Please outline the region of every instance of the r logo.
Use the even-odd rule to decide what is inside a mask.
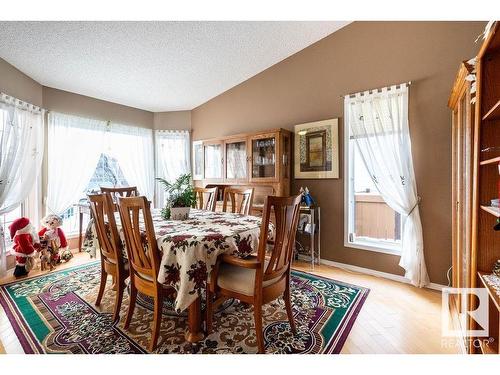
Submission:
[[[464,334],[468,337],[489,337],[489,321],[488,317],[489,309],[489,299],[487,290],[484,288],[443,288],[442,293],[442,335],[445,337],[462,337]],[[453,296],[457,296],[460,301],[462,306],[470,307],[468,302],[471,295],[477,295],[478,303],[477,309],[464,311],[463,307],[459,313],[460,324],[463,329],[454,328],[450,320],[450,300]],[[469,316],[475,324],[476,329],[469,330],[467,324]]]

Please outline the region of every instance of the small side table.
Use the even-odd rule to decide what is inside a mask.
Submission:
[[[82,250],[83,236],[83,215],[86,214],[90,216],[91,216],[90,204],[86,203],[79,203],[75,205],[77,207],[79,216],[79,231],[78,244],[79,252],[83,251]]]
[[[296,259],[298,259],[299,254],[306,254],[310,256],[312,269],[314,269],[315,263],[319,265],[321,260],[320,239],[320,206],[301,206],[299,213],[299,224],[297,230],[298,233],[309,236],[309,252],[305,251],[305,248],[300,241],[296,240]]]

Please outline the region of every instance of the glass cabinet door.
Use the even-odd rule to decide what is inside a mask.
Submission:
[[[289,154],[290,150],[290,136],[287,134],[283,134],[282,137],[282,171],[281,176],[286,179],[290,178],[289,172],[290,156]]]
[[[222,167],[223,163],[222,152],[222,143],[214,143],[212,144],[204,144],[204,174],[205,179],[222,179]]]
[[[267,179],[276,177],[276,136],[271,136],[254,139],[252,139],[252,179],[258,179],[265,178]]]
[[[225,149],[226,155],[225,154],[226,166],[226,179],[235,180],[245,180],[247,177],[247,142],[244,140],[239,140],[237,141],[226,141],[225,145]]]

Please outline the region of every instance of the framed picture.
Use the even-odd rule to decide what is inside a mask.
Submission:
[[[339,178],[338,118],[296,125],[295,126],[295,179],[316,179]]]
[[[193,162],[192,166],[193,170],[193,180],[202,180],[204,177],[203,173],[204,171],[204,164],[203,141],[193,141],[193,146],[192,154]]]

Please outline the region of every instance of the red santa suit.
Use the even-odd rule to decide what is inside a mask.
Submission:
[[[28,257],[34,257],[36,253],[35,249],[40,247],[39,238],[33,226],[27,218],[21,217],[23,218],[16,219],[9,227],[11,237],[14,243],[12,252],[16,259],[16,267],[14,272],[14,276],[21,276],[26,275],[29,271],[25,266]]]
[[[55,241],[59,248],[65,248],[68,246],[66,238],[64,233],[62,229],[58,228],[52,229],[46,228],[44,228],[40,230],[38,234],[40,238],[43,238],[45,235],[48,241]]]

